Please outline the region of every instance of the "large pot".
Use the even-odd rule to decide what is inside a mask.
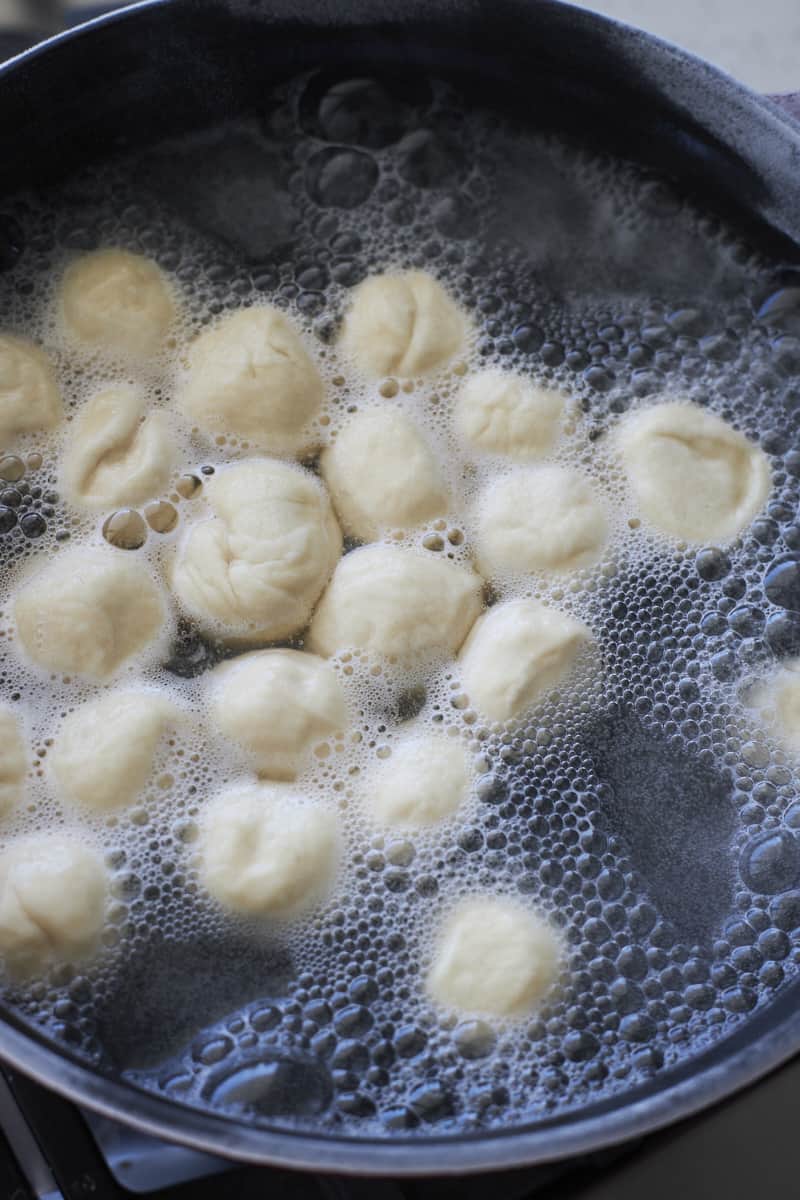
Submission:
[[[47,41],[0,67],[0,187],[4,193],[25,184],[44,188],[88,162],[216,119],[257,109],[265,84],[314,67],[336,67],[358,73],[416,69],[453,76],[460,86],[558,132],[564,132],[662,173],[706,208],[732,222],[785,265],[800,258],[800,129],[777,103],[754,94],[706,63],[636,30],[550,0],[355,0],[333,5],[321,0],[278,0],[262,5],[148,0]],[[94,1068],[28,1026],[8,1007],[0,1033],[0,1054],[6,1062],[83,1105],[157,1136],[244,1161],[365,1174],[437,1174],[506,1168],[579,1154],[641,1135],[711,1104],[769,1071],[800,1049],[800,986],[798,979],[739,1025],[737,1032],[676,1067],[604,1103],[490,1132],[357,1137],[298,1131],[186,1106],[136,1087],[109,1069]]]

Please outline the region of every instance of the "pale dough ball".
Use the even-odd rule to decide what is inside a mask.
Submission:
[[[323,486],[310,472],[284,461],[252,460],[221,470],[205,484],[204,492],[216,516],[193,525],[180,543],[172,574],[172,586],[185,608],[199,623],[234,641],[270,640],[288,636],[303,628],[342,551],[342,537]]]
[[[356,549],[341,560],[314,616],[309,633],[309,647],[324,656],[346,649],[364,650],[378,656],[406,660],[454,655],[482,609],[482,579],[469,569],[422,552],[377,544]]]
[[[764,452],[714,414],[689,403],[671,402],[629,413],[620,424],[617,437],[623,464],[636,500],[645,518],[660,531],[690,542],[729,541],[750,523],[766,501],[771,487],[770,467]]]
[[[470,377],[461,388],[455,408],[456,427],[464,441],[478,450],[522,460],[536,459],[551,451],[560,432],[564,414],[564,398],[559,392],[534,383],[522,376],[498,370],[486,370]]]
[[[591,637],[589,629],[581,622],[565,613],[530,600],[518,600],[499,604],[488,611],[476,622],[459,655],[462,685],[472,705],[491,721],[505,721],[520,715],[567,674],[583,644]]]
[[[54,739],[47,761],[64,795],[72,803],[95,812],[103,812],[130,804],[137,798],[150,776],[158,743],[165,731],[176,723],[180,712],[164,694],[153,691],[117,691],[82,705],[64,720]]]
[[[62,487],[72,502],[90,508],[100,509],[120,505],[136,505],[154,496],[164,489],[169,479],[174,459],[172,440],[165,415],[159,411],[147,413],[148,402],[144,392],[130,385],[119,382],[93,396],[79,411],[62,463]]]
[[[343,526],[351,535],[365,541],[373,539],[386,530],[408,530],[446,512],[448,505],[447,488],[438,462],[416,425],[397,407],[360,410],[321,457],[321,470]]]
[[[531,1012],[555,986],[561,969],[563,953],[560,935],[545,918],[514,900],[488,895],[467,897],[457,903],[446,918],[439,932],[434,959],[427,977],[427,990],[436,1004],[462,1012],[498,1017],[517,1017]]]
[[[44,351],[28,340],[7,334],[0,334],[0,439],[9,439],[15,436],[53,428],[63,417],[62,400],[53,370]]]
[[[800,756],[800,658],[784,663],[772,676],[763,681],[755,690],[750,702],[752,706],[758,709],[769,730],[791,755]]]
[[[327,661],[312,654],[288,649],[269,649],[248,654],[223,664],[213,672],[212,715],[222,732],[250,752],[259,773],[275,779],[294,779],[313,747],[344,730],[347,720],[345,699],[336,673]]]
[[[307,802],[289,783],[260,783],[229,788],[209,803],[201,816],[198,848],[201,878],[209,893],[227,908],[248,915],[288,918],[308,909],[324,897],[333,882],[339,855],[338,821],[332,811]]]
[[[20,639],[29,656],[40,666],[52,671],[98,680],[106,680],[126,661],[159,635],[165,625],[167,614],[161,591],[143,565],[110,548],[61,552],[46,566],[26,582],[16,596],[14,610]]]
[[[354,290],[350,307],[346,315],[341,336],[341,346],[368,375],[375,376],[390,375],[411,376],[423,374],[443,365],[457,353],[464,343],[466,332],[465,317],[443,287],[427,273],[413,270],[369,277]]]
[[[196,339],[188,351],[188,371],[178,399],[183,410],[202,430],[210,434],[236,435],[274,453],[295,453],[307,448],[313,440],[304,428],[319,410],[323,397],[323,382],[298,333],[280,311],[271,307],[251,307],[227,315]]]
[[[62,314],[67,331],[79,341],[96,348],[127,357],[143,358],[152,356],[160,350],[175,316],[175,305],[172,290],[165,276],[156,263],[140,255],[117,249],[104,249],[87,254],[73,261],[65,272],[61,296]]]
[[[0,855],[0,954],[13,968],[32,971],[51,961],[73,960],[83,957],[95,947],[104,924],[108,883],[106,871],[97,855],[73,837],[59,832],[32,835],[13,842]]]
[[[0,817],[4,817],[18,806],[22,798],[25,778],[28,766],[26,750],[20,725],[13,711],[8,706],[0,705]]]
[[[530,572],[559,573],[582,568],[597,560],[607,540],[608,528],[605,513],[588,480],[579,471],[559,466],[545,465],[516,470],[491,482],[479,498],[476,516],[476,555],[479,569],[487,576],[505,572],[524,573]]]
[[[365,785],[366,802],[371,816],[379,825],[411,829],[428,826],[441,822],[454,814],[466,800],[474,775],[470,756],[459,739],[440,733],[425,731],[412,733],[393,746],[389,757],[378,761],[368,774]]]

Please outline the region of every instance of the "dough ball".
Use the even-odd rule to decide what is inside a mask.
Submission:
[[[259,772],[274,779],[294,779],[315,744],[344,731],[347,719],[345,699],[336,673],[327,661],[311,654],[288,649],[273,649],[253,652],[223,664],[214,671],[214,689],[212,695],[212,715],[222,732],[250,753]]]
[[[260,783],[229,788],[209,803],[202,815],[199,848],[201,877],[210,894],[226,907],[242,914],[288,918],[306,910],[324,897],[333,880],[339,856],[339,837],[336,817],[330,810],[308,803],[289,783]]]
[[[126,558],[121,551],[78,549],[60,553],[40,571],[31,577],[17,594],[14,605],[16,623],[22,645],[35,663],[48,670],[100,681],[107,679],[127,660],[159,635],[165,624],[167,615],[161,592],[146,569],[139,561]]]
[[[51,768],[62,791],[70,802],[96,812],[103,812],[125,806],[137,799],[151,773],[158,743],[166,729],[177,721],[179,714],[174,704],[158,692],[117,691],[82,705],[65,719],[55,737],[48,759]]]
[[[506,721],[524,713],[547,690],[554,687],[567,673],[583,643],[591,637],[589,629],[581,622],[564,613],[531,600],[518,600],[499,604],[492,608],[477,621],[460,654],[462,684],[472,705],[491,721]]]
[[[377,544],[356,549],[341,560],[313,618],[308,637],[310,648],[325,656],[346,649],[365,650],[373,654],[402,661],[454,655],[482,608],[482,580],[473,571],[427,553]]]
[[[28,765],[26,749],[19,722],[11,708],[0,704],[0,819],[11,812],[21,802]]]
[[[730,541],[754,518],[766,500],[772,483],[766,454],[714,414],[689,403],[671,402],[629,413],[621,423],[617,436],[623,464],[636,500],[645,518],[658,530],[689,542]]]
[[[756,687],[750,702],[759,712],[769,731],[792,756],[800,756],[800,658],[784,663],[774,674]]]
[[[208,434],[236,435],[275,453],[295,453],[307,448],[312,440],[303,429],[319,409],[323,398],[322,380],[298,333],[280,311],[271,307],[252,307],[230,314],[204,332],[194,342],[188,352],[188,370],[179,400],[184,413]]]
[[[364,372],[375,377],[386,375],[414,376],[429,372],[443,365],[459,351],[465,340],[466,322],[462,312],[441,285],[427,273],[418,270],[371,276],[354,289],[351,304],[343,325],[340,345]]]
[[[312,473],[280,460],[250,460],[218,472],[203,488],[216,517],[193,525],[180,543],[172,574],[172,585],[185,608],[198,622],[232,641],[270,640],[288,636],[303,628],[342,551],[342,537],[323,487]]]
[[[73,960],[83,957],[95,947],[104,924],[107,893],[107,874],[98,856],[73,837],[60,833],[47,833],[29,836],[13,842],[0,855],[0,954],[15,970],[32,971],[51,961]]]
[[[366,541],[374,539],[384,530],[408,530],[446,512],[448,507],[447,488],[437,461],[416,425],[399,408],[387,406],[358,412],[321,457],[321,470],[344,528],[353,536]]]
[[[118,355],[137,358],[151,357],[160,350],[175,316],[175,305],[171,288],[164,274],[154,262],[142,256],[118,249],[104,249],[87,254],[72,262],[65,272],[61,297],[63,318],[67,331],[82,343]]]
[[[19,435],[53,428],[63,417],[62,400],[52,367],[44,351],[28,340],[7,334],[0,334],[0,439],[6,440]]]
[[[438,936],[434,959],[427,978],[427,991],[438,1005],[461,1012],[498,1017],[517,1017],[531,1012],[554,986],[560,973],[563,953],[559,934],[546,919],[514,900],[486,895],[467,897],[458,902],[446,918]]]
[[[102,509],[120,505],[136,505],[154,496],[165,488],[171,472],[174,456],[171,436],[165,416],[160,412],[147,413],[147,398],[141,390],[125,384],[115,384],[92,397],[80,411],[73,427],[73,433],[62,462],[62,486],[72,502],[90,508]]]
[[[564,400],[559,392],[536,384],[522,376],[498,370],[486,370],[470,377],[463,385],[456,404],[455,415],[457,431],[467,443],[478,450],[522,460],[536,459],[551,451],[560,432],[564,414]]]
[[[453,815],[466,800],[474,775],[470,756],[460,741],[443,733],[415,732],[394,745],[390,757],[379,761],[368,774],[366,782],[366,799],[371,815],[379,825],[409,829],[433,825]]]
[[[554,573],[579,569],[597,560],[607,540],[608,530],[605,513],[589,482],[579,471],[559,466],[547,465],[518,469],[509,475],[498,478],[485,489],[478,502],[476,544],[478,567],[487,576],[505,572],[523,573],[532,572]]]

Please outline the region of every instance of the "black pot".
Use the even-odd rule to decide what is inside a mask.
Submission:
[[[257,110],[266,87],[314,66],[373,73],[415,69],[454,77],[464,92],[535,119],[538,127],[567,133],[668,176],[678,188],[737,226],[786,265],[800,259],[800,129],[777,103],[753,94],[711,66],[641,32],[551,0],[346,0],[274,0],[267,5],[191,3],[186,0],[149,0],[50,40],[0,68],[0,190],[48,186],[96,159],[216,120]],[[737,1033],[678,1068],[615,1099],[563,1116],[491,1132],[422,1137],[396,1134],[364,1139],[281,1129],[193,1109],[146,1092],[105,1071],[95,1070],[23,1025],[9,1008],[0,1031],[0,1057],[74,1100],[155,1135],[245,1161],[366,1174],[437,1174],[506,1168],[577,1154],[632,1138],[700,1109],[759,1077],[800,1049],[800,985],[793,985],[740,1025]]]

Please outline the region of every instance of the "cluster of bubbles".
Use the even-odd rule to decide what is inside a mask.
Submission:
[[[604,450],[606,432],[638,397],[682,396],[708,406],[760,444],[772,460],[773,490],[767,510],[731,548],[660,544],[623,512],[613,550],[598,568],[548,596],[590,623],[599,661],[566,691],[552,694],[521,727],[497,732],[464,704],[455,671],[397,679],[346,656],[337,665],[357,720],[319,759],[306,782],[337,805],[346,821],[347,865],[330,901],[296,927],[259,929],[223,916],[201,895],[192,858],[199,807],[243,765],[194,726],[172,737],[142,803],[90,828],[112,869],[114,896],[104,954],[90,971],[65,966],[25,988],[8,984],[6,1000],[52,1035],[147,1087],[273,1123],[307,1122],[343,1131],[459,1130],[524,1123],[603,1099],[653,1079],[726,1034],[795,977],[800,959],[800,807],[795,764],[747,721],[741,695],[751,679],[800,653],[800,453],[794,450],[800,383],[800,283],[654,181],[476,110],[466,120],[459,95],[441,82],[346,80],[321,73],[282,87],[259,119],[205,132],[74,179],[56,197],[11,200],[0,224],[0,326],[33,333],[52,347],[71,406],[80,401],[88,371],[53,341],[51,282],[71,252],[117,244],[155,257],[183,290],[186,337],[233,306],[266,301],[284,306],[311,332],[334,410],[378,401],[340,367],[332,347],[347,290],[377,269],[418,265],[442,279],[475,322],[473,366],[496,365],[530,374],[573,395],[579,412],[563,453],[592,470],[611,500],[620,490]],[[527,1021],[444,1020],[425,998],[421,980],[436,919],[455,895],[477,889],[525,897],[561,926],[569,949],[569,972],[549,1005]],[[463,818],[421,838],[376,834],[359,815],[358,779],[414,716],[451,731],[473,749],[479,777]],[[59,540],[109,536],[110,513],[97,526],[66,508],[55,491],[58,449],[31,444],[0,462],[0,566],[9,579],[30,547],[32,518],[43,522],[36,549]],[[42,679],[20,666],[1,619],[0,685],[35,714],[39,786],[19,828],[66,819],[47,789],[44,763],[55,718],[81,698],[74,683]],[[190,505],[202,504],[204,473],[249,452],[230,440],[210,448],[187,435],[174,488],[128,537],[159,566]],[[456,373],[436,393],[386,380],[380,394],[408,407],[433,441],[465,506],[483,478],[459,472],[449,439]],[[206,671],[228,652],[181,623],[167,659],[147,673],[201,719]],[[413,535],[423,549],[465,560],[471,548],[462,523],[449,519]],[[171,363],[164,361],[149,380],[153,402],[168,405]],[[110,529],[129,534],[130,515]]]

